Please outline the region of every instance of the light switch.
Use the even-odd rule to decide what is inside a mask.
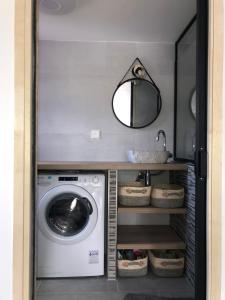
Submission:
[[[97,129],[93,129],[95,130],[91,130],[91,136],[90,134],[91,139],[100,139],[101,137],[101,130]]]

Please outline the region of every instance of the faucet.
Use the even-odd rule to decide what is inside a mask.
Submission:
[[[166,135],[164,130],[159,130],[156,137],[156,141],[159,141],[160,135],[162,135],[164,139],[163,146],[164,151],[166,151]]]
[[[149,170],[145,170],[147,171],[139,171],[138,175],[136,179],[137,182],[144,182],[145,184],[145,186],[150,186],[151,184],[151,175]]]

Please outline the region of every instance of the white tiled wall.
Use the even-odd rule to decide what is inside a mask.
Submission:
[[[165,129],[167,136],[168,149],[172,152],[173,126],[174,65],[174,48],[172,44],[104,42],[64,42],[40,41],[39,62],[40,66],[39,75],[39,111],[38,150],[39,160],[70,161],[126,161],[126,150],[131,149],[153,149],[161,146],[154,141],[158,129]],[[158,119],[151,125],[143,129],[130,129],[120,124],[113,115],[111,102],[114,90],[136,57],[140,58],[160,89],[162,97],[162,110]],[[94,141],[90,139],[90,129],[101,129],[101,139]]]

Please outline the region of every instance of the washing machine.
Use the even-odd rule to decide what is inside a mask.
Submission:
[[[37,245],[37,277],[42,278],[49,277],[53,278],[60,277],[71,277],[94,276],[104,275],[104,221],[105,187],[105,178],[104,174],[69,174],[65,173],[59,174],[50,174],[42,173],[38,175],[37,198],[36,208],[37,216],[37,237],[36,241]]]

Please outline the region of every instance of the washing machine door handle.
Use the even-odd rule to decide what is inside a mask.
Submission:
[[[84,204],[85,204],[86,207],[89,214],[90,216],[93,212],[93,209],[91,204],[87,198],[83,197],[82,199]]]

